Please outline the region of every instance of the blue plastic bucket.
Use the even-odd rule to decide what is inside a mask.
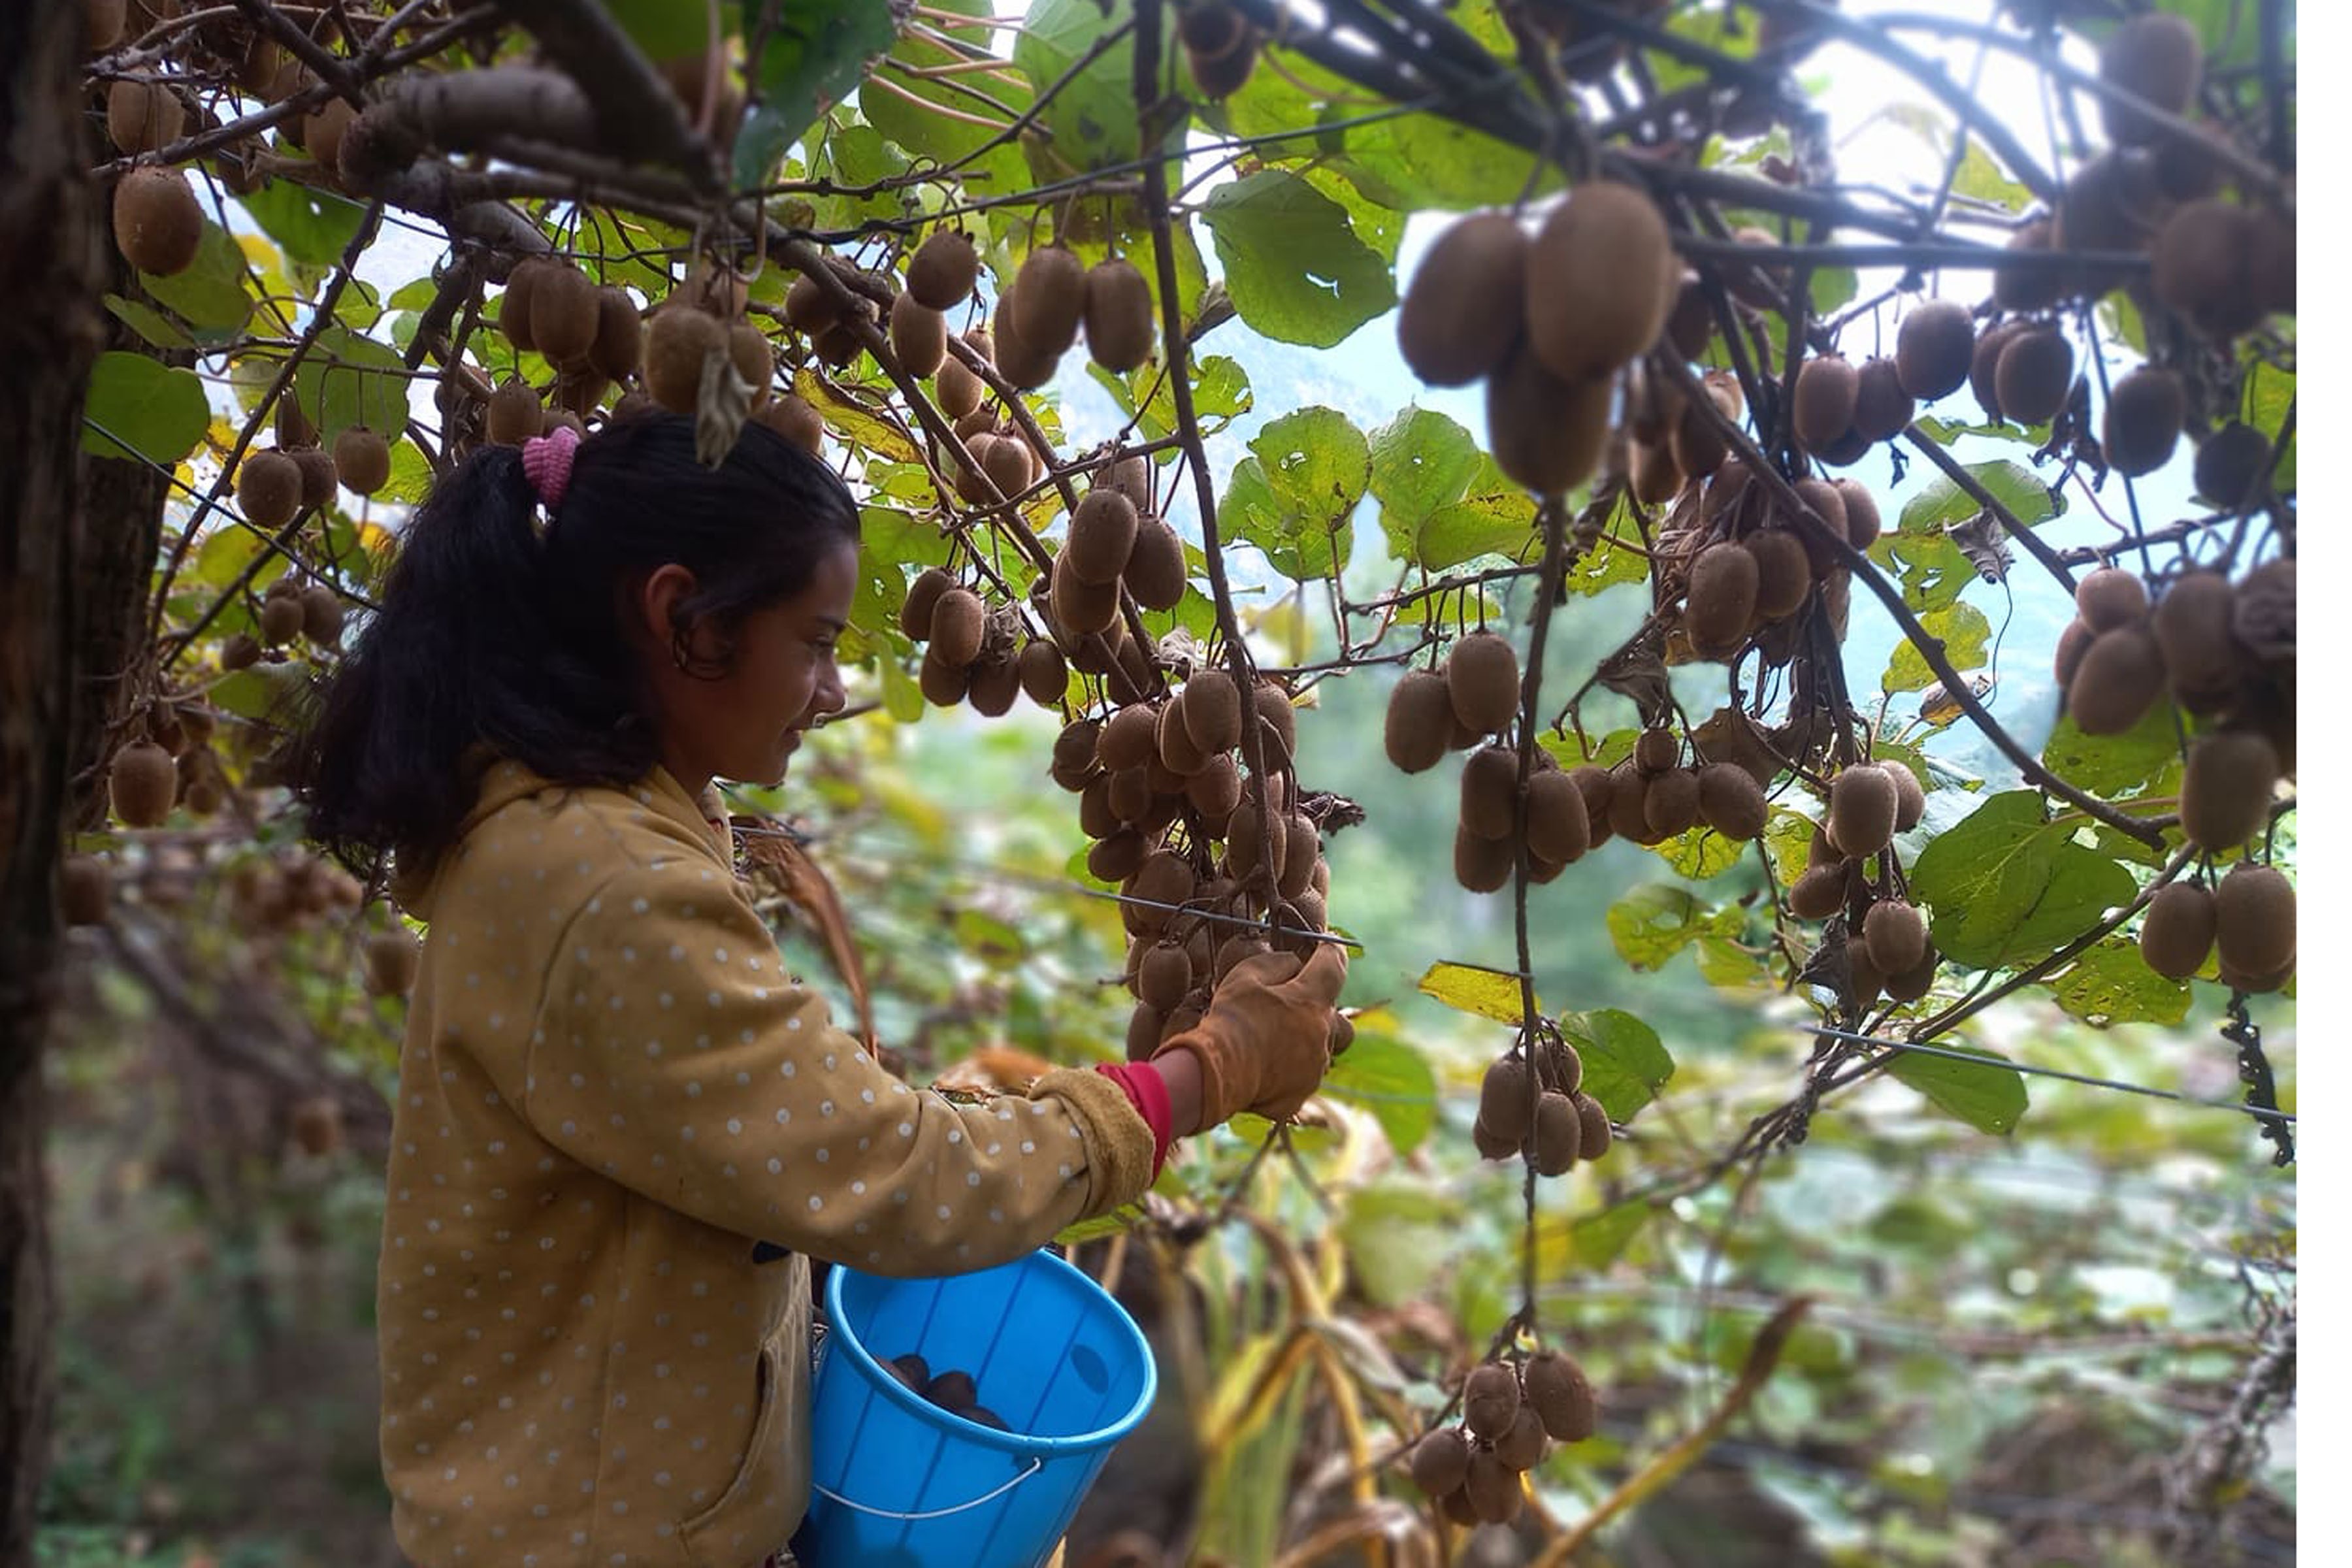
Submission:
[[[1143,1334],[1113,1298],[1066,1261],[1043,1251],[994,1268],[956,1277],[896,1280],[835,1266],[825,1287],[829,1328],[813,1393],[812,1501],[793,1550],[808,1568],[1034,1568],[1051,1554],[1116,1443],[1137,1426],[1154,1402],[1157,1371]],[[980,1402],[1012,1428],[1003,1432],[950,1415],[908,1388],[882,1362],[913,1351],[936,1373],[959,1368],[974,1377]]]

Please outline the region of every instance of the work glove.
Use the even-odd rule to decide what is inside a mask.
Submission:
[[[1337,943],[1323,943],[1304,964],[1296,955],[1265,952],[1237,964],[1216,988],[1206,1013],[1196,1025],[1169,1038],[1154,1056],[1182,1048],[1193,1051],[1201,1067],[1202,1127],[1214,1126],[1246,1110],[1277,1121],[1293,1117],[1321,1082],[1339,1032],[1335,1005],[1348,972],[1345,950]]]

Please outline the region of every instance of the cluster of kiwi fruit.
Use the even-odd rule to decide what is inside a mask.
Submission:
[[[1786,504],[1738,458],[1727,458],[1668,517],[1654,542],[1654,594],[1661,610],[1680,600],[1683,613],[1668,630],[1668,661],[1694,659],[1735,663],[1753,642],[1769,666],[1786,666],[1800,650],[1809,606],[1818,605],[1837,641],[1843,638],[1850,611],[1851,575],[1832,539],[1865,551],[1882,531],[1881,514],[1871,490],[1853,479],[1800,475],[1790,487],[1797,503],[1827,531],[1826,535]]]
[[[2275,786],[2295,765],[2295,572],[2294,557],[2280,556],[2256,568],[2234,585],[2220,572],[2196,569],[2171,579],[2152,608],[2142,579],[2122,567],[2104,567],[2086,574],[2076,587],[2077,616],[2059,639],[2055,670],[2074,722],[2086,733],[2103,735],[2126,732],[2166,692],[2201,725],[2189,743],[2180,787],[2180,826],[2189,843],[2212,854],[2234,849],[2267,827]]]
[[[1430,1430],[1406,1453],[1410,1479],[1455,1524],[1508,1523],[1517,1516],[1525,1500],[1523,1476],[1541,1462],[1553,1442],[1576,1443],[1591,1437],[1598,1429],[1598,1402],[1582,1369],[1565,1353],[1546,1350],[1521,1360],[1489,1361],[1472,1370],[1462,1392],[1462,1420]]]
[[[2256,327],[2268,313],[2295,310],[2295,221],[2290,197],[2274,205],[2242,205],[2221,196],[2224,168],[2200,139],[2176,134],[2136,107],[2100,100],[2111,147],[2082,165],[2063,184],[2052,213],[2021,225],[2009,242],[2011,250],[2147,251],[2153,276],[2132,286],[2137,304],[2160,304],[2210,339],[2224,340]],[[2183,16],[2153,13],[2137,16],[2116,29],[2101,51],[2101,77],[2175,116],[2192,115],[2203,70],[2202,44],[2194,24]],[[2007,310],[2033,310],[2105,292],[2125,279],[2119,272],[2086,264],[2072,268],[2009,268],[1995,271],[1994,301]]]
[[[881,1363],[884,1367],[905,1386],[938,1408],[968,1421],[1001,1431],[1010,1431],[1008,1425],[996,1413],[979,1404],[975,1380],[969,1373],[955,1368],[933,1373],[924,1357],[911,1351]]]
[[[331,451],[320,446],[320,433],[290,390],[279,396],[276,410],[276,446],[249,449],[238,464],[235,485],[238,509],[247,522],[264,530],[282,530],[304,511],[332,506],[339,486],[366,497],[379,493],[390,480],[392,454],[387,437],[364,424],[352,424],[338,433]]]
[[[2210,888],[2200,881],[2174,881],[2158,889],[2144,914],[2137,945],[2151,971],[2177,981],[2192,977],[2217,955],[2219,982],[2237,991],[2263,993],[2280,990],[2294,973],[2297,952],[2295,890],[2288,878],[2272,866],[2241,861]]]
[[[1483,1077],[1472,1138],[1482,1157],[1497,1162],[1523,1156],[1544,1176],[1564,1175],[1578,1161],[1595,1162],[1607,1152],[1614,1134],[1606,1110],[1596,1099],[1582,1090],[1582,1063],[1574,1047],[1546,1019],[1533,1049],[1507,1052],[1490,1064]]]
[[[1068,247],[1055,243],[1032,249],[997,304],[992,334],[994,365],[1012,385],[1031,391],[1050,382],[1063,355],[1074,345],[1083,326],[1090,357],[1107,370],[1124,374],[1150,360],[1155,342],[1153,298],[1148,281],[1132,263],[1116,256],[1089,267]]]
[[[1916,827],[1925,812],[1925,792],[1910,767],[1892,760],[1853,763],[1831,779],[1827,811],[1810,837],[1806,869],[1791,883],[1785,899],[1790,912],[1800,920],[1841,922],[1848,992],[1857,1008],[1869,1006],[1882,995],[1900,1004],[1916,1001],[1931,988],[1941,956],[1931,942],[1925,913],[1895,891],[1890,851],[1895,835]],[[1875,877],[1865,864],[1877,860]]]
[[[150,828],[163,826],[175,805],[201,817],[215,815],[226,802],[229,787],[226,771],[212,745],[217,721],[215,710],[199,700],[160,697],[147,703],[130,740],[116,752],[108,768],[108,797],[113,817],[127,827]]]
[[[1204,99],[1214,100],[1226,98],[1244,86],[1253,73],[1262,40],[1256,29],[1230,0],[1194,0],[1179,11],[1177,37],[1194,84]]]
[[[961,584],[946,568],[931,567],[911,583],[898,616],[902,631],[927,646],[918,679],[924,697],[936,705],[950,706],[968,700],[974,710],[987,717],[1002,717],[1024,689],[1041,706],[1058,710],[1066,693],[1069,669],[1062,650],[1049,639],[1024,637],[1018,614],[1009,606],[992,606],[978,591]]]
[[[1399,349],[1420,379],[1436,386],[1486,383],[1489,447],[1500,470],[1516,482],[1546,495],[1563,493],[1593,473],[1608,447],[1617,373],[1660,339],[1682,298],[1684,275],[1664,220],[1646,195],[1627,184],[1592,179],[1553,207],[1531,239],[1507,212],[1475,213],[1455,223],[1434,243],[1408,288],[1399,315]]]

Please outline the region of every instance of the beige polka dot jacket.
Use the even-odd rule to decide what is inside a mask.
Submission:
[[[395,890],[429,929],[402,1056],[378,1289],[383,1455],[399,1545],[418,1567],[618,1568],[625,1564],[749,1568],[787,1541],[808,1496],[809,1258],[897,1275],[946,1274],[995,1265],[1038,1247],[1068,1224],[1138,1197],[1151,1176],[1152,1135],[1115,1082],[1088,1071],[1055,1070],[1022,1098],[963,1104],[898,1082],[832,1021],[825,1002],[793,981],[698,803],[662,771],[633,791],[561,787],[504,761],[492,766],[457,847]]]

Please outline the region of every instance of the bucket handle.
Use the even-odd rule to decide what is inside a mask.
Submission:
[[[914,1512],[881,1509],[860,1503],[835,1492],[819,1483],[812,1482],[813,1489],[825,1499],[859,1512],[881,1518],[914,1521],[947,1517],[979,1507],[1001,1496],[1039,1471],[1043,1465],[1042,1459],[1032,1458],[1022,1471],[979,1498],[947,1508]]]

